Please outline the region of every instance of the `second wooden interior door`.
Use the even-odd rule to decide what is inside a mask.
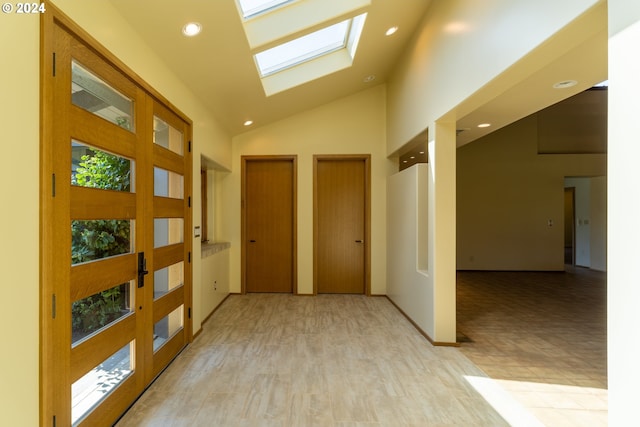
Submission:
[[[244,210],[244,279],[246,292],[273,292],[290,293],[294,291],[295,256],[294,252],[295,242],[295,157],[243,157],[244,172],[243,176],[244,184],[243,204]]]
[[[333,156],[315,158],[315,198],[314,243],[315,251],[314,270],[315,288],[317,293],[341,293],[362,294],[367,293],[368,249],[368,156]]]

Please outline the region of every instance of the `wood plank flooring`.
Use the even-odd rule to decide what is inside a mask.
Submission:
[[[298,297],[290,295],[250,294],[230,296],[206,323],[203,332],[170,366],[119,422],[117,426],[336,426],[502,426],[508,424],[476,390],[464,376],[482,378],[486,375],[455,348],[432,347],[386,298],[351,295],[320,295],[316,297]]]

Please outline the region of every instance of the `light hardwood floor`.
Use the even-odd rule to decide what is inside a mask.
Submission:
[[[386,426],[497,426],[508,425],[464,377],[482,378],[486,376],[456,348],[432,347],[386,298],[348,295],[322,295],[315,297],[269,294],[231,295],[207,322],[201,335],[169,367],[121,420],[118,426]]]
[[[432,347],[386,298],[345,295],[322,295],[315,297],[269,294],[232,295],[205,324],[202,334],[188,347],[125,415],[117,426],[428,426],[607,426],[606,355],[606,274],[570,267],[566,273],[459,272],[458,277],[458,329],[472,341],[462,343],[460,348]]]

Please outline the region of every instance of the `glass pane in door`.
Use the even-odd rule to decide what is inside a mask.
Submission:
[[[72,62],[72,85],[71,89],[72,97],[72,103],[77,106],[125,129],[134,131],[133,112],[133,101],[112,87],[107,83],[74,60]]]
[[[134,220],[106,219],[99,220],[71,220],[71,240],[72,264],[76,264],[105,258],[122,254],[131,253],[133,249],[133,238]]]
[[[184,222],[183,218],[154,218],[154,248],[156,248],[184,242]]]
[[[160,118],[154,115],[154,143],[182,156],[184,152],[184,140],[182,132],[176,129]]]
[[[184,263],[182,260],[181,262],[174,264],[154,272],[154,299],[159,298],[176,288],[183,285],[184,279]]]
[[[134,296],[132,283],[128,282],[105,290],[72,303],[72,346],[76,345],[86,338],[98,332],[119,319],[131,313],[134,305]]]
[[[183,199],[184,189],[184,181],[183,176],[174,172],[163,169],[162,168],[154,167],[154,196],[174,198],[179,199]]]
[[[183,305],[181,305],[166,316],[157,322],[154,326],[153,351],[155,352],[172,337],[183,328],[184,323]]]
[[[126,158],[97,149],[75,140],[72,140],[71,147],[71,163],[72,167],[71,176],[71,184],[77,186],[108,190],[122,191],[127,192],[134,191],[133,180],[133,161]]]
[[[131,341],[89,372],[75,382],[72,386],[72,422],[74,426],[78,424],[88,414],[133,372],[132,353],[132,347],[133,349],[136,341]]]

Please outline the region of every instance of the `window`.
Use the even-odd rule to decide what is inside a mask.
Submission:
[[[207,183],[207,169],[201,169],[201,242],[205,244],[208,240],[208,206]]]
[[[291,2],[293,0],[238,0],[243,13],[243,16],[245,19],[256,15],[277,7]]]
[[[344,48],[349,50],[350,56],[353,58],[364,23],[365,14],[360,16],[340,22],[282,44],[254,55],[261,77],[267,76],[321,56]]]

